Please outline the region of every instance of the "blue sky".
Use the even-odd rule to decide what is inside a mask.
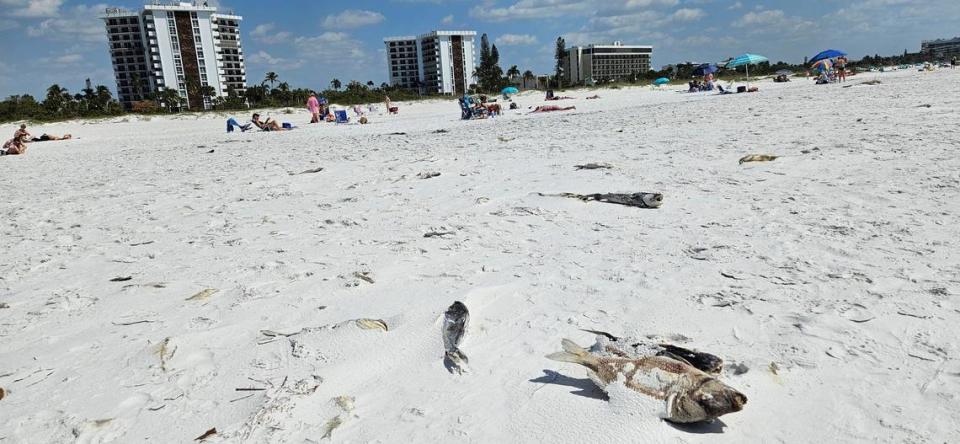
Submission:
[[[503,69],[515,64],[523,70],[545,73],[552,71],[554,39],[562,34],[569,44],[618,41],[654,45],[654,67],[682,61],[715,61],[747,51],[766,55],[771,59],[797,62],[825,48],[846,49],[855,59],[867,54],[888,54],[918,50],[921,39],[959,36],[960,0],[578,0],[422,0],[276,1],[224,0],[215,2],[244,16],[241,35],[247,60],[249,84],[261,81],[265,72],[273,70],[292,85],[324,89],[331,79],[384,82],[386,74],[382,37],[417,34],[436,29],[466,29],[488,34],[499,47]],[[102,2],[59,0],[0,0],[0,36],[5,43],[0,49],[0,97],[26,92],[39,96],[53,82],[77,92],[86,79],[115,88],[103,28],[97,16],[106,6],[137,7],[144,2],[122,0]]]

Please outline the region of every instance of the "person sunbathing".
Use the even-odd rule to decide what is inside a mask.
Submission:
[[[537,113],[548,112],[561,111],[576,110],[576,106],[562,107],[554,105],[542,105],[538,106],[533,110],[529,113]]]
[[[550,101],[565,100],[575,99],[573,98],[575,97],[563,96],[552,96],[554,97],[549,97],[544,100]]]
[[[13,155],[24,154],[27,148],[26,143],[31,137],[30,133],[26,129],[26,124],[22,124],[18,130],[15,133],[13,138],[5,142],[0,151],[0,155]]]
[[[601,99],[599,95],[594,95],[592,96],[586,97],[587,100]]]
[[[31,138],[29,142],[37,142],[54,141],[67,140],[72,139],[72,134],[66,134],[63,136],[56,136],[44,133],[39,137]]]
[[[263,121],[260,120],[260,114],[254,113],[251,121],[255,126],[264,131],[286,131],[278,122],[274,121],[269,118]]]

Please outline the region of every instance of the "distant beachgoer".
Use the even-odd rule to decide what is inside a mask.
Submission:
[[[27,147],[26,142],[32,137],[26,128],[26,124],[22,124],[19,129],[15,132],[14,137],[6,142],[0,150],[0,155],[11,155],[24,154]]]
[[[320,104],[315,94],[310,94],[306,104],[308,110],[311,114],[311,119],[310,123],[320,123]]]
[[[542,105],[538,106],[533,110],[529,113],[537,113],[546,112],[563,111],[574,110],[577,108],[574,106],[562,107],[554,105]]]
[[[954,69],[955,69],[958,63],[958,59],[955,55],[951,60],[951,68]]]
[[[845,67],[848,60],[844,57],[838,57],[835,65],[837,72],[837,82],[845,82],[846,78],[846,74]]]
[[[66,134],[63,136],[56,136],[44,133],[39,137],[30,138],[30,142],[39,142],[52,141],[67,140],[72,139],[72,134]]]
[[[254,113],[251,122],[257,127],[262,130],[267,131],[285,131],[286,129],[281,126],[278,122],[274,121],[269,118],[263,121],[260,120],[260,116],[258,113]]]

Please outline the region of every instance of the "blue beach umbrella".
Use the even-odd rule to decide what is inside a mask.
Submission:
[[[719,67],[715,64],[700,64],[693,72],[693,76],[706,76],[704,75],[715,73],[719,71]]]
[[[668,78],[662,77],[657,79],[654,82],[655,85],[661,85],[669,83],[670,81]]]
[[[821,60],[830,59],[838,57],[846,56],[847,53],[840,50],[829,49],[821,52],[809,60],[811,64]]]
[[[725,66],[727,68],[735,68],[739,66],[745,66],[748,82],[750,77],[749,72],[749,65],[762,63],[768,61],[768,58],[760,55],[752,54],[747,53],[739,56],[729,61]]]
[[[519,93],[519,90],[515,87],[507,87],[502,90],[502,94],[506,95],[507,94],[515,94]]]

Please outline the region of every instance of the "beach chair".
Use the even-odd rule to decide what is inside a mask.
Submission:
[[[334,111],[335,118],[337,119],[334,121],[338,124],[342,124],[341,123],[345,124],[349,122],[349,119],[347,115],[347,111],[345,110],[336,110],[338,111]]]

